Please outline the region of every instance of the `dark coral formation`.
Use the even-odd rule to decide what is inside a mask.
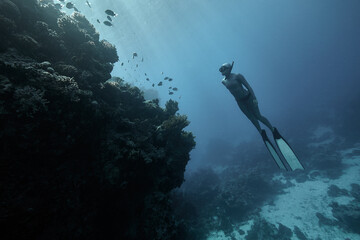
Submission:
[[[1,235],[3,239],[174,239],[178,226],[172,215],[168,194],[172,189],[181,185],[185,168],[189,158],[189,152],[195,145],[193,134],[182,130],[189,124],[185,116],[175,114],[178,109],[176,102],[169,102],[164,109],[160,108],[157,101],[145,101],[140,90],[127,84],[120,79],[108,81],[113,65],[118,59],[115,47],[104,40],[100,41],[98,33],[85,17],[77,13],[67,16],[58,11],[52,3],[40,4],[35,0],[0,0],[0,109],[0,198],[0,215]]]
[[[354,198],[351,202],[345,205],[341,205],[335,202],[334,202],[330,205],[332,208],[332,212],[335,218],[339,219],[338,220],[337,224],[341,227],[348,231],[360,234],[360,228],[359,230],[360,222],[360,186],[357,184],[351,184],[351,189],[350,193]]]
[[[270,240],[290,240],[292,237],[293,233],[291,229],[279,223],[279,228],[276,228],[276,226],[272,224],[261,218],[258,217],[254,219],[254,223],[251,229],[248,233],[248,235],[244,238],[247,240],[267,239]]]
[[[316,217],[317,217],[319,222],[318,222],[320,227],[324,225],[330,226],[334,226],[336,225],[336,221],[326,217],[322,214],[318,212],[316,213]]]
[[[346,189],[342,189],[335,185],[330,185],[330,187],[329,187],[327,192],[330,197],[348,196],[346,195],[348,195],[348,191]]]
[[[301,240],[306,240],[308,239],[305,235],[299,228],[300,227],[295,226],[294,228],[294,232],[298,239]]]
[[[316,213],[316,215],[319,220],[319,225],[338,226],[349,232],[353,232],[359,234],[360,234],[359,225],[360,227],[360,186],[357,184],[351,184],[351,192],[345,189],[341,189],[334,185],[329,186],[328,195],[333,197],[346,196],[350,195],[355,198],[346,205],[340,204],[336,202],[332,202],[330,205],[335,220],[327,218],[320,213]]]
[[[335,202],[331,204],[333,216],[338,219],[338,225],[348,231],[360,234],[360,228],[359,230],[360,220],[360,210],[359,201],[354,200],[349,203],[349,204],[345,205],[341,205]]]
[[[248,220],[249,216],[258,214],[259,207],[266,202],[271,201],[276,194],[279,193],[284,186],[280,183],[272,180],[258,172],[238,173],[243,171],[236,167],[232,167],[220,173],[215,172],[210,168],[200,170],[187,177],[187,181],[182,186],[178,192],[174,192],[173,200],[175,205],[177,206],[176,211],[178,218],[182,220],[188,235],[186,239],[206,239],[206,235],[213,230],[224,231],[225,235],[231,237],[234,225],[244,220]]]

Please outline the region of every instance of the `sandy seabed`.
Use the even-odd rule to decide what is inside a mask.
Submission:
[[[284,193],[279,195],[271,205],[264,205],[261,209],[260,216],[270,223],[279,226],[279,223],[293,230],[296,225],[308,239],[337,240],[351,239],[352,240],[360,240],[360,234],[350,233],[339,227],[335,226],[319,225],[319,220],[316,214],[320,213],[327,218],[332,220],[336,220],[332,213],[331,203],[336,202],[341,205],[345,205],[355,198],[348,196],[332,197],[328,195],[328,189],[332,184],[342,189],[351,190],[351,184],[360,184],[360,156],[346,157],[347,155],[355,150],[360,150],[360,147],[355,147],[341,152],[343,162],[349,166],[340,178],[336,179],[331,179],[318,177],[302,183],[291,180],[294,185],[284,190]],[[233,229],[240,229],[246,233],[242,235],[236,230],[232,233],[232,238],[226,236],[222,231],[210,233],[208,240],[213,240],[244,239],[253,224],[253,219],[238,225]],[[273,177],[282,181],[286,181],[282,174]],[[294,233],[291,240],[299,239]]]

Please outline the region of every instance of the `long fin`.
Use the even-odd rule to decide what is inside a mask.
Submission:
[[[266,134],[265,129],[264,131],[263,129],[261,134],[264,142],[272,157],[277,165],[280,169],[287,170],[287,169],[281,159],[277,153],[276,149],[274,147],[268,138]]]
[[[281,153],[292,171],[299,169],[304,170],[304,168],[295,153],[291,147],[287,142],[280,134],[276,128],[274,128],[274,132],[273,133],[274,139]]]

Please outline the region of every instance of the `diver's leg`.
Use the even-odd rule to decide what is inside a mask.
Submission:
[[[256,117],[258,118],[257,119],[263,123],[265,125],[273,132],[274,128],[273,127],[269,121],[268,119],[261,115]]]
[[[257,129],[261,135],[262,131],[262,130],[259,123],[257,118],[252,114],[250,115],[252,116],[247,116],[249,119]]]
[[[264,125],[266,125],[273,133],[274,129],[273,126],[271,124],[268,119],[261,115],[258,105],[259,104],[252,102],[254,101],[250,99],[251,103],[252,103],[250,107],[251,107],[251,113],[252,111],[257,120],[261,121]]]
[[[249,111],[248,105],[247,107],[246,103],[241,102],[237,101],[238,105],[241,110],[246,116],[253,124],[256,127],[260,134],[261,134],[262,129],[261,128],[257,118],[251,111]]]

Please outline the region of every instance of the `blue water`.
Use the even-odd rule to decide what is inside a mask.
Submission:
[[[353,96],[359,94],[360,76],[360,27],[360,2],[355,0],[343,1],[338,0],[260,1],[193,1],[137,0],[129,1],[91,0],[92,9],[82,2],[75,6],[90,19],[103,37],[116,45],[121,60],[115,65],[113,75],[120,76],[140,87],[151,88],[151,82],[157,84],[165,75],[174,78],[173,85],[179,88],[178,92],[170,97],[166,86],[156,87],[162,104],[169,98],[179,101],[180,113],[187,114],[192,124],[188,128],[196,134],[197,147],[192,153],[193,157],[189,167],[197,167],[209,141],[220,138],[234,144],[254,138],[258,138],[257,132],[239,110],[233,98],[221,83],[222,76],[217,72],[221,63],[235,61],[233,72],[243,74],[253,88],[258,99],[261,112],[276,126],[286,128],[297,126],[308,119],[319,108],[330,113],[334,107],[341,107]],[[113,19],[113,27],[97,24],[96,20],[105,21],[105,9],[111,9],[119,15]],[[138,58],[132,59],[132,52],[138,52]],[[145,80],[144,72],[151,78],[149,82]],[[124,66],[119,65],[124,61]]]
[[[278,0],[226,0],[222,1],[206,0],[191,1],[159,0],[89,0],[93,8],[88,7],[85,2],[75,3],[77,7],[95,26],[103,38],[116,45],[120,60],[115,65],[112,75],[122,77],[127,81],[143,89],[156,89],[162,106],[169,98],[178,101],[181,114],[186,114],[191,123],[188,128],[196,137],[197,147],[191,152],[191,159],[187,168],[188,174],[207,164],[208,151],[215,146],[219,157],[226,155],[226,149],[248,142],[263,146],[262,140],[255,128],[239,109],[233,97],[221,83],[222,76],[217,69],[225,62],[235,62],[233,72],[243,74],[255,91],[262,114],[291,139],[299,138],[306,134],[310,136],[317,127],[333,122],[347,114],[359,120],[359,113],[348,107],[360,98],[360,0],[294,0],[290,1]],[[101,23],[106,19],[105,9],[111,9],[119,15],[113,18],[113,26],[109,27]],[[360,123],[349,120],[342,125],[351,124],[356,132]],[[172,95],[168,94],[168,86],[180,89]],[[167,76],[174,79],[171,83],[162,79]],[[306,141],[298,139],[298,147]],[[164,86],[156,86],[161,80]],[[139,55],[132,58],[134,52]]]

